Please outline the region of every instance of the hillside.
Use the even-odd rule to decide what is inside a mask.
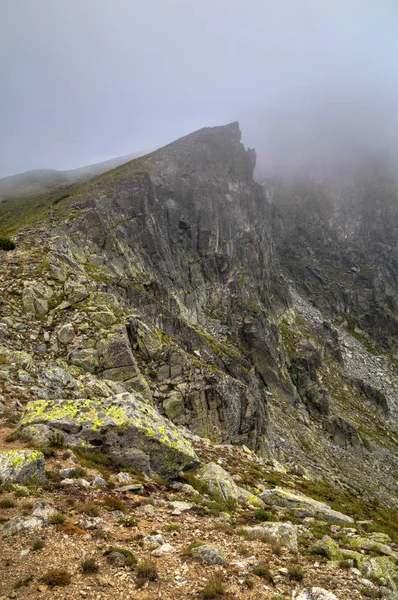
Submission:
[[[9,565],[43,533],[48,532],[43,553],[54,568],[68,567],[74,574],[71,591],[84,597],[179,597],[280,598],[343,600],[366,596],[396,599],[398,438],[397,419],[396,307],[395,184],[390,180],[372,178],[347,190],[321,189],[313,185],[259,184],[253,179],[256,153],[243,147],[238,124],[202,129],[158,150],[34,204],[22,199],[15,220],[3,221],[1,234],[12,234],[17,249],[1,254],[0,391],[3,408],[2,431],[4,535],[11,541],[6,554]],[[50,583],[39,583],[44,571],[28,551],[18,576],[4,565],[4,594],[37,598],[53,594]],[[141,560],[150,555],[157,563],[158,575],[144,576],[127,553],[108,559],[121,544]],[[29,516],[37,500],[48,502],[65,517]],[[206,596],[203,580],[214,575],[225,582],[225,591]],[[89,556],[101,563],[101,573],[82,576],[80,562]],[[37,449],[43,455],[17,455],[16,464],[7,450]],[[20,494],[17,485],[33,478],[37,481]],[[12,592],[18,579],[26,579],[26,590]],[[194,542],[217,547],[209,550],[194,550]],[[326,588],[327,592],[299,591],[299,587]],[[34,464],[18,476],[20,466],[33,460]]]

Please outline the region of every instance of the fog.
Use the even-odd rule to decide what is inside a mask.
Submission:
[[[317,161],[327,163],[370,154],[385,155],[397,153],[398,47],[398,5],[396,0],[180,0],[34,0],[4,0],[0,4],[0,82],[0,177],[35,168],[69,169],[162,145],[197,128],[240,120],[244,143],[257,148],[260,163],[273,168],[302,168]]]

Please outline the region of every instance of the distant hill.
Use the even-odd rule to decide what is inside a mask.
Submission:
[[[29,171],[0,179],[0,199],[36,195],[40,195],[57,190],[75,183],[81,183],[130,161],[142,155],[144,153],[135,153],[118,157],[102,162],[72,170],[63,171],[47,169],[41,169]]]

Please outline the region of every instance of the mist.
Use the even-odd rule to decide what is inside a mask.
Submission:
[[[279,0],[203,0],[199,2],[188,0],[71,0],[67,2],[14,0],[0,4],[1,93],[0,98],[0,177],[36,168],[69,169],[160,146],[201,127],[240,120],[244,143],[257,149],[259,164],[268,170],[304,169],[318,162],[324,165],[375,155],[394,159],[398,154],[397,125],[398,77],[398,6],[395,0]]]

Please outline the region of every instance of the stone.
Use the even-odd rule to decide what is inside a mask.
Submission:
[[[14,483],[33,482],[42,483],[46,480],[44,455],[41,452],[33,450],[10,450],[0,452],[0,481],[7,483]]]
[[[108,484],[107,483],[103,478],[96,476],[92,482],[91,486],[95,488],[106,488]]]
[[[225,500],[234,500],[255,507],[263,507],[264,505],[260,499],[246,490],[238,486],[234,481],[231,475],[220,466],[215,463],[208,463],[197,472],[197,477],[207,484],[210,495],[218,496]]]
[[[72,324],[68,323],[60,327],[60,328],[57,333],[57,337],[60,343],[64,344],[65,345],[69,344],[74,340],[75,336],[75,332],[74,328]]]
[[[164,555],[174,551],[174,547],[170,544],[168,543],[164,543],[159,547],[151,552],[151,556],[152,555],[156,557],[160,557]]]
[[[260,536],[264,535],[268,536],[274,542],[288,548],[294,552],[298,552],[298,545],[296,529],[290,522],[270,522],[268,523],[264,523],[260,525],[242,527],[242,529],[248,533],[253,533]]]
[[[152,470],[167,479],[175,478],[182,469],[195,467],[199,462],[191,444],[181,435],[176,427],[159,415],[157,411],[143,402],[139,394],[124,393],[104,399],[39,400],[29,403],[20,422],[21,431],[25,434],[27,426],[45,423],[54,433],[61,431],[68,446],[80,446],[84,443],[88,448],[93,442],[93,447],[101,446],[103,452],[108,453],[121,448],[135,448],[147,456]]]
[[[301,494],[277,487],[263,492],[259,496],[264,503],[268,505],[283,507],[297,512],[300,516],[307,517],[312,517],[332,523],[354,523],[352,518],[339,512],[334,510],[328,505]]]
[[[395,560],[387,556],[379,556],[375,557],[371,556],[364,556],[359,567],[363,575],[369,578],[378,580],[384,585],[397,592],[396,580],[398,575],[398,569]]]
[[[181,514],[183,512],[185,512],[191,509],[193,505],[190,503],[178,501],[174,501],[170,503],[172,510],[172,514],[173,516],[177,516]]]
[[[67,301],[71,304],[76,304],[83,301],[87,298],[89,294],[85,285],[79,283],[69,278],[64,284],[64,292],[67,298]]]
[[[33,282],[27,282],[25,283],[22,295],[22,300],[24,311],[29,314],[35,315],[46,315],[49,310],[49,301],[53,294],[52,289],[45,285],[37,281]]]
[[[322,588],[314,587],[306,588],[293,591],[292,600],[339,600],[333,593],[326,590]]]
[[[74,467],[70,467],[72,468],[64,468],[59,470],[58,472],[64,479],[69,478],[73,478],[76,472],[76,468]]]
[[[157,534],[153,535],[147,536],[143,538],[143,543],[147,545],[154,545],[161,546],[165,543],[163,538],[161,534]]]
[[[120,484],[126,485],[132,482],[132,478],[130,474],[126,472],[119,472],[115,477],[116,482]]]
[[[2,534],[6,536],[10,535],[14,535],[21,532],[35,529],[43,527],[45,523],[43,519],[34,516],[22,517],[17,516],[11,519],[4,525],[2,530]]]
[[[201,561],[205,564],[212,565],[227,565],[227,560],[223,553],[211,546],[206,545],[202,545],[192,550],[193,555],[199,557]]]
[[[326,535],[320,540],[319,540],[311,546],[310,545],[309,551],[314,554],[326,557],[329,560],[335,560],[337,561],[342,559],[342,553],[337,542],[327,535]]]
[[[143,486],[139,484],[130,484],[128,485],[115,488],[114,492],[115,491],[125,493],[131,493],[137,495],[141,495],[143,492]]]
[[[71,352],[69,356],[69,360],[70,364],[79,367],[85,371],[90,373],[94,373],[98,370],[99,366],[99,361],[98,352],[94,349],[83,349],[81,350],[75,350]]]
[[[54,507],[47,503],[43,501],[38,501],[34,506],[32,512],[32,516],[40,518],[44,520],[44,521],[48,521],[51,517],[58,513],[58,512]]]

